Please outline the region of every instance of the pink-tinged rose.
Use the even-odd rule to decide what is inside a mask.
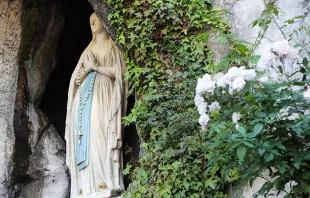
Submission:
[[[279,55],[280,59],[283,59],[287,57],[293,59],[299,58],[298,57],[298,55],[299,53],[297,49],[291,46],[287,40],[280,40],[282,41],[277,41],[272,44],[272,51],[277,53]]]

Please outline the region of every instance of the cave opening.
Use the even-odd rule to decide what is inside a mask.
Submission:
[[[78,61],[80,56],[91,40],[92,36],[89,21],[89,17],[94,11],[90,3],[86,0],[62,0],[59,7],[60,11],[65,21],[65,25],[59,41],[57,52],[57,63],[54,70],[49,78],[48,82],[39,107],[48,118],[51,125],[52,123],[58,131],[60,136],[64,139],[68,91],[70,79]],[[140,144],[135,125],[125,127],[123,144],[124,152],[124,168],[128,162],[137,161],[139,156],[139,146]],[[133,107],[135,100],[134,96],[131,94],[128,98],[127,115]],[[125,175],[125,186],[127,187],[130,181],[129,177]]]

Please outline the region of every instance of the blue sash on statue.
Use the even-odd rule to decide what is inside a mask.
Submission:
[[[91,110],[93,95],[93,89],[94,81],[96,76],[96,72],[92,72],[87,75],[87,76],[84,81],[83,87],[80,87],[80,102],[81,100],[83,104],[79,103],[77,115],[76,120],[76,162],[79,171],[86,167],[88,165],[89,161],[89,142],[90,128]],[[79,124],[80,118],[80,113],[81,111],[82,113],[82,127],[80,128]],[[82,111],[81,110],[82,106],[83,107]]]

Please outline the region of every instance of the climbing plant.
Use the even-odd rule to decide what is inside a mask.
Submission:
[[[130,83],[130,92],[135,93],[137,100],[131,114],[124,118],[125,124],[136,123],[138,127],[138,133],[142,143],[141,147],[143,152],[138,164],[132,164],[127,166],[124,172],[130,175],[132,181],[124,197],[227,197],[225,190],[230,182],[234,181],[239,177],[236,165],[228,163],[232,157],[229,153],[213,162],[211,167],[208,159],[217,155],[217,150],[211,149],[210,144],[205,134],[201,133],[197,123],[198,119],[193,98],[195,93],[196,79],[209,70],[216,68],[217,64],[213,62],[213,53],[206,44],[210,34],[227,33],[229,28],[222,16],[223,12],[212,5],[210,1],[202,0],[189,1],[185,0],[137,0],[133,1],[125,0],[105,0],[111,9],[109,19],[117,28],[117,42],[125,47],[125,53],[127,70],[126,77]],[[228,166],[224,171],[223,166]]]

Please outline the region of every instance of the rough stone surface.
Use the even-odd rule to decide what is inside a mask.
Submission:
[[[66,171],[67,169],[64,161],[65,155],[65,145],[62,139],[61,139],[53,125],[50,125],[44,133],[40,139],[33,152],[30,158],[31,164],[29,168],[28,172],[32,177],[34,181],[22,189],[21,193],[20,198],[28,197],[39,198],[59,198],[63,198],[68,197],[69,190],[68,174]]]
[[[109,34],[114,41],[116,38],[116,31],[115,27],[112,26],[108,19],[109,10],[110,10],[107,4],[104,2],[100,0],[89,0],[89,1],[94,9],[97,15],[100,19],[105,29]]]
[[[29,158],[29,167],[26,173],[33,179],[21,188],[20,197],[22,198],[26,197],[49,198],[60,197],[58,198],[68,197],[69,189],[69,177],[65,163],[65,144],[58,134],[57,130],[50,124],[48,119],[41,111],[38,107],[41,98],[45,90],[46,85],[52,72],[55,67],[57,60],[57,49],[59,42],[60,36],[64,26],[64,20],[56,5],[51,0],[48,4],[39,8],[41,14],[43,13],[36,23],[35,38],[32,43],[29,58],[25,63],[25,68],[27,75],[28,83],[29,101],[27,113],[29,118],[28,125],[29,134],[28,139],[30,147],[32,153]]]
[[[0,143],[0,197],[8,197],[9,193],[8,191],[10,184],[13,151],[15,138],[14,135],[13,119],[14,113],[14,107],[16,92],[18,73],[18,64],[17,57],[20,41],[21,28],[19,19],[20,15],[21,1],[8,1],[0,0],[0,71],[1,75],[0,82],[0,136],[1,134]]]
[[[65,161],[65,147],[64,142],[59,136],[55,128],[51,125],[46,117],[38,108],[38,104],[43,93],[44,93],[46,84],[57,60],[56,53],[61,32],[64,25],[64,20],[58,12],[56,1],[50,1],[43,3],[33,0],[26,1],[16,0],[0,0],[0,71],[1,75],[0,82],[0,151],[0,197],[20,197],[24,198],[45,197],[67,197],[69,190],[69,178]]]

